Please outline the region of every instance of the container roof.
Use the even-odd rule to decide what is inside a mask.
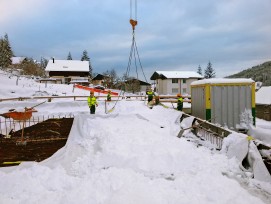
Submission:
[[[235,84],[242,83],[242,84],[244,83],[249,84],[255,82],[251,79],[243,78],[235,78],[231,79],[227,78],[211,78],[209,79],[204,79],[192,82],[191,85],[195,85],[212,84]]]
[[[45,71],[64,71],[81,72],[89,72],[89,63],[88,61],[70,60],[54,60],[54,63],[53,60],[49,60],[49,61],[46,67]]]
[[[151,76],[151,80],[162,79],[180,79],[197,78],[202,78],[204,77],[196,72],[192,71],[155,71],[155,73]]]

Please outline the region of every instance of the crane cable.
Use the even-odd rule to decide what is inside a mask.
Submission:
[[[134,61],[136,70],[137,78],[138,79],[137,63],[135,62],[138,60],[142,72],[146,82],[147,82],[147,80],[144,72],[143,69],[142,65],[138,51],[135,38],[135,27],[137,24],[137,0],[134,0],[134,9],[135,7],[134,16],[133,14],[133,0],[130,0],[130,23],[132,26],[132,42],[129,59],[127,68],[126,75],[128,78],[130,70],[132,58],[134,57]],[[133,18],[134,17],[134,20]]]
[[[132,9],[133,7],[132,0],[130,0],[130,19],[132,19],[133,13],[132,12],[133,10]],[[137,0],[135,0],[135,20],[137,20]]]
[[[135,19],[131,18],[133,17],[133,7],[132,0],[130,0],[130,23],[132,26],[132,43],[129,58],[125,76],[126,76],[127,79],[129,76],[130,71],[133,57],[134,59],[134,61],[136,70],[137,80],[138,78],[138,68],[137,63],[136,61],[138,60],[140,67],[144,77],[145,81],[148,82],[145,75],[140,58],[135,38],[135,27],[137,24],[137,0],[135,0],[135,13],[134,15]],[[112,112],[117,104],[121,95],[124,97],[124,93],[126,92],[121,89],[121,91],[112,109],[111,109],[107,112]]]
[[[135,38],[135,33],[133,29],[132,37],[133,35],[132,40],[132,42],[128,64],[126,72],[126,77],[129,77],[129,73],[131,69],[132,60],[134,57],[135,69],[136,67],[137,80],[138,78],[138,69],[137,60],[139,64],[145,80],[147,83],[147,81],[143,68],[140,58]]]

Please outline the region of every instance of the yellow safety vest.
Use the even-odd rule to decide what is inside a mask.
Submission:
[[[111,100],[111,95],[112,94],[108,93],[107,98],[107,100]]]
[[[179,99],[178,97],[178,102],[182,103],[183,102],[183,98],[181,96]]]
[[[89,95],[88,100],[88,105],[89,107],[93,105],[96,105],[97,103],[96,97],[90,97]]]

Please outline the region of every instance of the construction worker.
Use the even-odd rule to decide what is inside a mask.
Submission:
[[[94,91],[90,91],[90,95],[87,99],[89,108],[90,108],[90,114],[95,114],[96,106],[98,106],[97,100],[95,96],[94,95]]]
[[[183,99],[181,94],[177,94],[177,110],[178,110],[182,111],[183,109]]]
[[[107,101],[111,101],[111,90],[109,90],[107,96]]]
[[[150,88],[146,93],[148,97],[148,103],[149,103],[153,100],[153,96],[155,96],[155,95],[152,89]]]

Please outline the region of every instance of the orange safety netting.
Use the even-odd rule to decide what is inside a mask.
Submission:
[[[74,84],[75,88],[83,89],[88,91],[92,91],[100,93],[106,94],[109,92],[106,90],[104,90],[92,88],[80,85],[75,85]],[[118,96],[118,93],[116,92],[111,92],[111,96],[112,95]]]

